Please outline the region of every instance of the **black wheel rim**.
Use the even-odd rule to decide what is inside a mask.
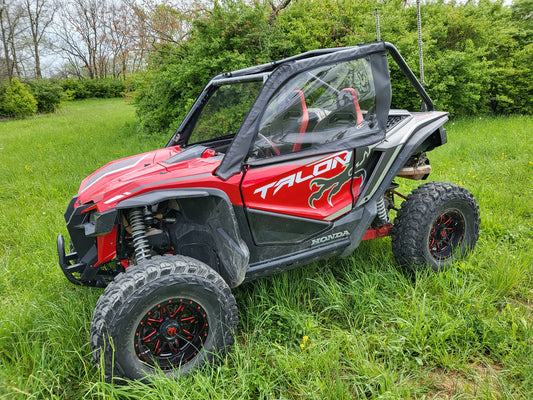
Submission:
[[[465,232],[465,223],[463,215],[458,210],[450,209],[442,213],[434,222],[429,235],[429,246],[430,254],[437,260],[446,260],[452,257],[456,248],[462,243]]]
[[[208,323],[205,310],[197,303],[188,299],[170,299],[156,305],[147,312],[140,322],[135,333],[135,352],[140,360],[153,367],[157,366],[164,370],[180,367],[194,359],[201,350],[208,335]]]

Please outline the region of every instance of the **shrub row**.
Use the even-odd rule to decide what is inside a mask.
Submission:
[[[362,42],[373,42],[376,38],[375,8],[380,8],[381,39],[391,42],[398,48],[415,73],[419,75],[416,7],[405,7],[403,1],[354,0],[342,2],[331,0],[308,0],[304,2],[293,1],[272,20],[272,9],[268,1],[219,0],[209,13],[197,15],[187,42],[176,48],[168,43],[152,56],[148,72],[136,84],[135,100],[141,128],[146,133],[167,135],[175,130],[208,79],[217,74],[282,58],[313,49],[355,45]],[[533,114],[533,81],[531,77],[533,61],[533,21],[530,17],[530,0],[514,0],[512,6],[504,6],[500,0],[481,0],[474,2],[445,2],[441,0],[429,0],[422,5],[422,18],[426,88],[437,109],[448,111],[452,116],[496,114]],[[393,87],[393,108],[417,109],[420,104],[420,99],[395,65],[391,62],[391,79]]]
[[[70,99],[101,98],[109,98],[120,97],[124,94],[126,86],[125,81],[111,78],[95,79],[80,79],[71,78],[59,81],[59,83]]]
[[[90,98],[106,98],[121,97],[125,91],[125,81],[108,78],[102,79],[68,79],[64,80],[50,79],[38,79],[22,83],[17,79],[13,79],[10,84],[5,84],[0,86],[0,117],[20,117],[32,115],[38,113],[51,113],[55,111],[60,107],[61,103],[67,100]]]

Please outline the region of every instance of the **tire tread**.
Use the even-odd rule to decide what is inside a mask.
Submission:
[[[238,322],[238,315],[237,306],[230,288],[219,274],[206,265],[197,260],[183,256],[157,256],[138,265],[129,267],[126,272],[119,274],[108,286],[98,300],[94,312],[90,332],[90,342],[95,363],[100,367],[102,354],[103,356],[105,373],[107,381],[118,378],[131,379],[124,373],[124,369],[118,360],[114,360],[113,351],[108,344],[114,325],[120,324],[123,310],[128,309],[145,295],[145,289],[150,282],[158,281],[161,286],[181,281],[199,285],[204,289],[214,293],[218,302],[224,310],[227,318],[224,322],[229,329],[223,329],[223,336],[224,349],[216,349],[222,352],[233,344]]]
[[[428,265],[428,261],[424,254],[421,244],[427,240],[422,227],[426,226],[436,210],[452,200],[460,200],[469,206],[474,213],[472,235],[469,239],[469,250],[473,249],[478,238],[480,221],[479,214],[479,208],[474,197],[468,190],[461,186],[443,182],[428,182],[414,190],[401,205],[391,230],[392,250],[396,261],[402,266],[411,268],[423,265]],[[436,271],[440,270],[442,266],[432,263],[431,267]]]

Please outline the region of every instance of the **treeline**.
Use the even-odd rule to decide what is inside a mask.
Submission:
[[[142,70],[146,64],[146,58],[154,48],[163,43],[179,44],[189,32],[191,16],[201,12],[203,1],[158,0],[31,0],[0,0],[0,81],[15,79],[24,80],[47,77],[66,78],[99,78],[110,77],[126,79],[127,75]]]
[[[201,2],[191,1],[182,6],[172,0],[147,0],[140,2],[133,0],[0,0],[0,117],[17,117],[55,111],[64,100],[93,97],[116,97],[124,94],[127,79],[145,69],[149,54],[167,46],[179,47],[191,28],[191,18],[209,11],[209,6],[204,7]],[[54,77],[49,80],[42,77]]]
[[[417,14],[412,2],[394,0],[385,2],[361,0],[251,1],[219,0],[207,11],[195,12],[188,35],[179,43],[168,42],[160,44],[150,56],[146,73],[135,82],[135,98],[142,131],[153,134],[167,134],[175,130],[206,82],[218,73],[271,61],[313,49],[352,45],[376,40],[376,7],[379,11],[381,39],[394,43],[414,71],[418,74]],[[501,1],[482,0],[463,3],[436,1],[428,1],[422,5],[422,22],[425,76],[425,85],[437,108],[448,111],[453,115],[469,115],[527,113],[533,113],[533,82],[531,70],[533,64],[532,21],[532,0],[515,0],[511,6],[504,6]],[[420,101],[391,62],[393,87],[393,107],[417,109]]]
[[[171,0],[148,0],[141,2],[133,0],[0,0],[0,117],[19,117],[54,111],[66,100],[93,97],[116,97],[125,94],[126,79],[146,68],[148,55],[155,50],[170,44],[178,46],[189,31],[191,15],[199,15],[201,7],[193,1],[187,3],[187,9],[170,4]],[[54,79],[42,79],[48,76]]]
[[[9,84],[4,85],[0,85],[0,117],[6,118],[30,116],[39,113],[51,113],[57,110],[63,102],[68,100],[90,98],[110,98],[123,96],[126,88],[126,84],[124,80],[110,78],[96,79],[77,79],[73,78],[61,80],[53,79],[36,79],[22,83],[18,78],[13,78]]]

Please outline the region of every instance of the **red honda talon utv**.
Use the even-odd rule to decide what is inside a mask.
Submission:
[[[394,46],[383,41],[354,47],[317,50],[274,62],[219,75],[209,82],[165,148],[111,162],[84,179],[64,214],[70,238],[70,252],[66,255],[63,235],[57,237],[60,267],[73,284],[106,287],[95,308],[90,334],[94,360],[104,366],[107,377],[143,379],[159,371],[176,378],[221,356],[233,342],[239,316],[231,289],[246,281],[331,257],[350,255],[363,240],[391,235],[393,253],[399,265],[410,267],[427,266],[438,272],[475,247],[479,228],[479,212],[475,199],[464,187],[434,181],[422,185],[406,197],[397,192],[396,178],[426,179],[431,169],[426,153],[446,142],[447,112],[434,111],[434,104]],[[391,109],[391,88],[387,53],[395,61],[421,98],[423,112]],[[389,216],[396,195],[405,199],[392,225]]]

